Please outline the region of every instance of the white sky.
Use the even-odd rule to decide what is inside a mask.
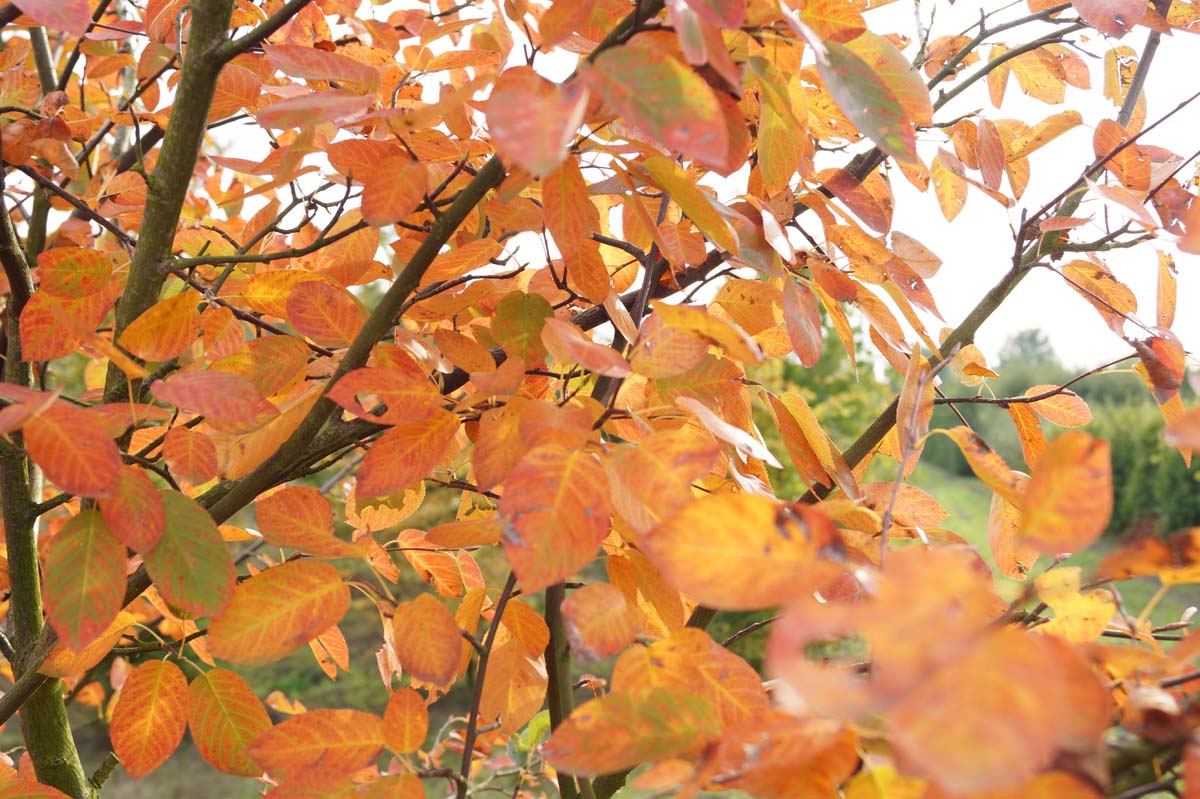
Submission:
[[[1068,185],[1093,158],[1091,125],[1104,118],[1115,119],[1116,109],[1102,96],[1103,54],[1113,43],[1093,31],[1081,54],[1091,69],[1093,88],[1087,92],[1068,87],[1065,104],[1052,106],[1025,97],[1011,77],[1002,112],[991,107],[983,80],[936,114],[941,121],[982,109],[987,118],[1018,118],[1030,124],[1067,109],[1080,110],[1085,123],[1031,155],[1031,180],[1019,205],[1007,210],[975,188],[969,189],[966,205],[952,223],[945,222],[933,193],[920,194],[894,169],[892,186],[896,198],[893,227],[918,239],[942,258],[944,266],[928,283],[948,326],[954,327],[1009,268],[1013,245],[1010,228],[1019,221],[1021,208],[1036,209]],[[1097,312],[1063,280],[1048,270],[1038,269],[1031,273],[978,333],[977,344],[991,360],[1011,335],[1029,327],[1046,332],[1065,365],[1087,369],[1130,352],[1129,346],[1110,331]],[[1200,257],[1178,253],[1168,237],[1156,243],[1104,254],[1103,260],[1138,297],[1138,318],[1149,327],[1154,323],[1157,273],[1156,246],[1175,255],[1178,272],[1178,309],[1174,329],[1188,352],[1200,352],[1200,315],[1190,312],[1200,301]],[[1027,14],[1025,3],[959,0],[901,0],[867,13],[868,25],[877,33],[898,32],[917,39],[915,8],[926,26],[936,5],[931,37],[961,33],[979,18],[980,11],[1015,6],[1000,18],[1009,19]],[[1185,77],[1196,73],[1200,40],[1192,34],[1176,33],[1162,39],[1146,89],[1148,125],[1197,89],[1200,83]],[[1199,104],[1180,113],[1144,140],[1186,157],[1198,147]],[[217,135],[227,154],[250,158],[265,153],[265,139],[255,135],[253,145],[241,136],[254,127],[231,126]],[[575,57],[539,54],[536,67],[553,80],[565,77],[575,66]],[[946,140],[939,130],[930,130],[918,136],[919,152],[927,163]],[[744,186],[744,170],[718,190],[723,199],[732,199]],[[1051,29],[1031,33],[1031,26],[999,35],[998,41],[1020,42]],[[1147,32],[1139,27],[1118,42],[1141,52]],[[1075,214],[1104,220],[1104,206],[1090,199]],[[1099,238],[1104,230],[1095,224],[1075,230],[1076,240]],[[928,329],[935,337],[942,324],[927,314]],[[540,242],[527,260],[537,263],[543,256]],[[1148,334],[1129,324],[1126,334],[1143,337]],[[379,19],[387,16],[386,3],[373,11]],[[1184,181],[1194,173],[1191,165],[1178,174]],[[519,43],[513,54],[514,63],[522,62]]]
[[[1036,209],[1060,192],[1093,158],[1091,125],[1103,118],[1115,119],[1116,109],[1101,95],[1103,55],[1111,43],[1096,33],[1084,47],[1093,57],[1083,54],[1091,69],[1093,89],[1087,92],[1068,87],[1065,104],[1053,107],[1024,97],[1010,78],[1003,114],[990,106],[983,86],[965,92],[936,115],[945,120],[982,108],[987,118],[1019,118],[1031,123],[1068,108],[1079,110],[1086,122],[1030,156],[1032,179],[1019,205],[1007,210],[973,187],[964,208],[951,224],[945,221],[931,192],[921,196],[899,175],[892,183],[896,198],[893,227],[919,239],[943,258],[944,266],[928,284],[950,326],[958,323],[1009,268],[1013,246],[1010,228],[1019,222],[1021,207]],[[978,333],[977,345],[992,359],[1009,336],[1025,328],[1045,330],[1066,365],[1088,368],[1128,353],[1130,347],[1110,331],[1097,312],[1061,278],[1042,268],[1030,273]],[[1179,253],[1168,239],[1128,250],[1104,253],[1102,259],[1137,296],[1139,320],[1151,327],[1154,322],[1157,273],[1156,246],[1174,254],[1178,271],[1178,308],[1173,329],[1189,352],[1200,352],[1200,315],[1194,312],[1200,300],[1200,257]],[[1162,38],[1145,90],[1148,125],[1198,89],[1200,36],[1179,32]],[[1186,158],[1200,146],[1200,104],[1184,110],[1147,136],[1146,143],[1163,146]],[[933,35],[959,33],[979,17],[979,10],[1002,6],[996,2],[920,2],[922,18],[928,21],[928,10],[937,5]],[[898,2],[867,15],[869,25],[886,18],[911,35],[915,25],[910,2]],[[1146,37],[1145,29],[1137,28],[1118,42],[1141,53]],[[923,158],[932,154],[941,135],[934,130],[921,136]],[[1088,199],[1075,215],[1104,217],[1101,203]],[[1095,225],[1078,229],[1076,240],[1097,239],[1104,231]],[[1187,167],[1178,176],[1185,181],[1195,168]],[[1147,335],[1129,324],[1127,335]]]

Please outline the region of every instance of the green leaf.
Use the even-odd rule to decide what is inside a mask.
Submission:
[[[540,363],[546,356],[547,352],[541,338],[541,333],[546,319],[553,316],[553,308],[545,298],[538,294],[528,294],[521,292],[513,292],[506,296],[498,303],[492,323],[492,333],[510,355],[522,358],[526,364]]]
[[[829,93],[839,108],[861,133],[871,139],[885,153],[905,163],[917,163],[913,124],[897,97],[871,66],[845,45],[834,42],[825,42],[826,58],[818,58],[817,65],[822,79]]]
[[[163,491],[166,524],[162,537],[144,559],[145,566],[160,593],[172,605],[196,616],[216,615],[222,610],[232,595],[236,579],[236,570],[231,556],[213,520],[199,504],[176,491]]]

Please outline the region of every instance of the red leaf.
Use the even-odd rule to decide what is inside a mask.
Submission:
[[[287,300],[287,319],[295,329],[303,335],[324,346],[339,347],[350,345],[361,329],[369,314],[365,306],[347,290],[321,281],[306,281],[295,286]]]
[[[1120,38],[1131,30],[1144,16],[1148,5],[1147,0],[1072,0],[1072,5],[1083,21],[1108,36]]]
[[[564,88],[541,77],[531,68],[522,66],[506,70],[496,82],[485,109],[491,138],[503,157],[519,165],[538,178],[545,177],[566,159],[569,147],[581,123],[589,95],[577,81]]]
[[[55,401],[26,423],[22,429],[26,448],[30,456],[43,470],[47,478],[64,491],[81,496],[102,498],[111,496],[116,489],[122,464],[120,453],[114,442],[96,421],[83,410]]]
[[[165,512],[162,497],[158,490],[142,470],[132,466],[122,466],[118,481],[112,496],[99,502],[100,511],[108,527],[121,543],[137,552],[144,554],[153,548],[161,537],[165,526]]]
[[[13,0],[15,6],[40,24],[52,30],[65,32],[77,36],[81,36],[86,33],[91,24],[91,11],[88,0]]]
[[[782,306],[788,334],[795,352],[804,366],[812,368],[819,360],[822,348],[823,338],[819,309],[816,298],[808,287],[793,280],[784,280]]]
[[[173,374],[166,380],[153,383],[149,389],[155,399],[175,406],[182,410],[204,416],[208,420],[233,424],[239,428],[256,429],[278,415],[278,410],[261,396],[250,381],[239,375],[218,371],[190,371]]]

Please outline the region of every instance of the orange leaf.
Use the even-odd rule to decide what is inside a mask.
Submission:
[[[130,775],[136,780],[145,776],[162,764],[177,748],[185,732],[190,701],[187,680],[178,666],[168,661],[150,660],[136,667],[126,680],[112,714],[110,734],[114,752]]]
[[[550,642],[550,631],[542,616],[529,605],[519,600],[512,600],[506,606],[501,622],[514,638],[522,644],[530,655],[534,657],[542,655]]]
[[[599,212],[590,199],[578,162],[572,159],[565,162],[542,180],[543,213],[546,225],[561,253],[568,255],[575,253],[592,233],[599,230]]]
[[[409,155],[396,155],[374,164],[370,172],[354,176],[364,184],[361,209],[364,221],[373,226],[380,227],[399,221],[412,214],[423,200],[428,189],[428,170],[425,164],[413,161]]]
[[[197,307],[198,298],[189,291],[185,290],[178,295],[159,301],[133,321],[120,337],[119,344],[137,357],[147,361],[166,361],[187,351],[198,338],[201,324],[200,313]]]
[[[195,485],[200,485],[216,477],[218,468],[216,447],[206,434],[178,425],[171,428],[165,435],[162,448],[163,456],[175,476]]]
[[[386,367],[368,367],[354,370],[344,375],[327,394],[328,398],[343,408],[360,417],[381,424],[392,424],[418,422],[437,414],[445,401],[425,372],[413,360]],[[376,401],[362,402],[369,397]],[[386,407],[379,408],[377,402]]]
[[[29,455],[43,470],[47,479],[64,491],[81,496],[103,498],[111,496],[116,489],[122,464],[120,453],[112,439],[86,411],[55,401],[24,424],[22,429],[25,445]]]
[[[47,658],[38,669],[39,673],[51,677],[64,678],[82,674],[101,661],[124,635],[126,630],[137,621],[133,615],[122,609],[104,633],[78,652],[74,651],[62,641],[57,641]]]
[[[293,44],[265,45],[263,49],[274,67],[291,76],[312,80],[355,84],[372,91],[379,88],[380,74],[378,69],[349,57],[320,49]]]
[[[96,250],[70,247],[57,247],[42,252],[37,256],[38,269],[37,273],[39,289],[57,297],[78,298],[98,293],[107,285],[114,268],[113,261],[104,253]]]
[[[486,107],[488,127],[493,143],[505,159],[521,166],[538,179],[545,177],[566,159],[569,147],[582,121],[589,94],[578,82],[562,87],[538,75],[532,68],[521,66],[505,70],[496,81]]]
[[[543,756],[557,770],[581,776],[595,776],[629,769],[641,763],[691,753],[720,735],[720,719],[708,701],[682,688],[664,687],[653,689],[637,697],[626,694],[613,694],[587,702],[575,710],[555,731],[541,749]]]
[[[39,783],[29,779],[15,779],[0,786],[0,799],[71,799],[67,795],[50,786]]]
[[[271,721],[261,701],[241,676],[227,669],[212,669],[197,676],[189,686],[190,702],[188,722],[192,737],[200,754],[213,767],[225,773],[248,777],[258,776],[261,771],[246,752],[249,746],[271,728]]]
[[[460,426],[458,416],[447,411],[439,409],[428,420],[396,424],[372,444],[360,465],[355,491],[360,500],[388,495],[408,489],[423,479],[448,456]]]
[[[457,675],[461,649],[460,629],[451,612],[431,594],[421,593],[413,600],[397,605],[393,621],[393,648],[402,667],[416,679],[442,687],[450,686]]]
[[[483,716],[497,719],[502,729],[513,734],[519,732],[541,709],[545,701],[547,685],[547,674],[542,657],[530,655],[527,648],[518,641],[507,637],[507,632],[501,629],[489,661],[480,702],[480,711]]]
[[[225,611],[211,621],[207,643],[213,655],[242,665],[259,665],[279,660],[318,636],[341,619],[349,608],[349,590],[336,569],[327,564],[314,561],[292,561],[267,570],[238,585]]]
[[[77,652],[103,634],[114,620],[124,604],[126,561],[124,546],[110,532],[99,512],[93,510],[81,512],[69,520],[49,542],[46,555],[43,590],[47,616],[56,633]]]
[[[288,322],[301,334],[319,344],[332,347],[347,346],[354,340],[369,315],[365,305],[347,290],[322,281],[306,281],[295,286],[288,298],[286,308]]]
[[[1081,431],[1072,431],[1059,436],[1050,443],[1034,469],[1025,493],[1025,504],[1021,527],[1022,540],[1046,554],[1080,551],[1099,537],[1109,522],[1112,513],[1113,493],[1109,444]]]
[[[384,734],[387,747],[396,754],[410,754],[419,750],[424,743],[428,730],[429,719],[427,707],[424,698],[414,689],[405,687],[394,691],[390,696],[384,715]]]
[[[375,103],[372,95],[359,95],[347,91],[331,90],[296,96],[273,103],[258,111],[254,117],[263,128],[287,128],[313,126],[324,122],[335,121],[357,117],[366,112]]]
[[[1026,463],[1030,469],[1035,467],[1047,445],[1047,441],[1038,421],[1037,414],[1025,404],[1009,404],[1007,410],[1015,425],[1024,458]]]
[[[571,452],[557,445],[547,445],[529,452],[507,477],[499,508],[504,524],[502,540],[506,556],[526,592],[535,592],[569,577],[591,561],[610,526],[608,483],[604,471],[595,455],[581,451]]]
[[[134,466],[122,466],[117,485],[111,497],[99,501],[99,508],[108,527],[121,543],[137,552],[144,554],[153,548],[162,536],[166,519],[162,496],[146,474]]]
[[[827,548],[835,552],[841,543],[833,523],[821,512],[803,506],[791,512],[764,497],[741,494],[714,494],[691,502],[644,537],[641,546],[648,558],[657,566],[666,581],[692,599],[715,608],[739,610],[757,609],[783,604],[787,598],[817,588],[837,576],[841,570],[835,563],[819,561],[819,555]]]
[[[1000,574],[1013,579],[1024,580],[1031,570],[1038,557],[1037,549],[1019,540],[1021,512],[998,494],[993,494],[990,506],[988,522],[988,538],[994,561]],[[1027,478],[1022,478],[1022,485],[1026,484]]]
[[[627,603],[625,596],[619,589],[607,583],[593,583],[572,592],[563,603],[562,610],[572,651],[583,662],[601,659],[617,653],[633,642],[639,631],[638,619],[634,608]]]
[[[311,767],[319,766],[322,776],[350,774],[368,765],[382,750],[384,742],[383,722],[378,716],[357,710],[342,709],[308,711],[292,717],[265,732],[248,749],[251,758],[265,771],[276,778],[285,780]]]
[[[307,486],[290,486],[256,501],[255,506],[259,529],[265,539],[273,545],[291,547],[316,557],[333,559],[362,556],[363,547],[339,539],[334,534],[332,505],[316,488]]]
[[[956,443],[966,459],[971,469],[982,482],[1017,508],[1022,508],[1024,504],[1020,480],[997,453],[988,446],[986,442],[968,427],[960,426],[942,431]]]
[[[791,280],[785,280],[782,295],[782,307],[788,334],[794,350],[803,366],[810,367],[814,366],[820,357],[823,340],[823,334],[817,302],[812,292],[807,286]]]
[[[1029,405],[1047,421],[1065,427],[1080,427],[1091,421],[1092,415],[1086,402],[1072,391],[1064,391]],[[1045,384],[1031,387],[1024,394],[1028,397],[1036,396],[1059,388],[1055,385]]]
[[[556,360],[567,363],[576,363],[594,374],[615,377],[624,377],[632,371],[630,365],[612,348],[593,342],[585,336],[578,326],[567,321],[551,317],[545,320],[541,333],[542,341],[549,352]]]

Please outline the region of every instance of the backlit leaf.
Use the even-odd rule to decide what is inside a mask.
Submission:
[[[126,680],[112,715],[110,734],[114,752],[120,759],[122,765],[133,779],[140,779],[159,767],[177,748],[185,732],[190,699],[186,677],[177,665],[169,661],[151,660],[137,666]]]
[[[212,440],[206,434],[181,426],[174,426],[166,433],[163,444],[163,456],[170,468],[173,475],[195,485],[203,484],[217,475],[217,452]]]
[[[178,295],[159,301],[131,323],[121,336],[119,341],[120,345],[137,357],[147,361],[164,361],[177,356],[189,349],[198,337],[200,329],[200,314],[197,308],[197,297],[189,291],[184,291]]]
[[[541,334],[543,343],[551,355],[557,360],[569,363],[576,363],[593,373],[613,377],[624,377],[632,371],[630,365],[613,349],[589,340],[575,324],[551,317],[545,320]]]
[[[121,543],[135,551],[143,554],[151,550],[161,537],[165,527],[166,517],[162,496],[144,471],[132,466],[123,466],[119,473],[119,478],[112,496],[99,501],[99,509],[109,529]]]
[[[214,421],[230,423],[240,428],[255,429],[278,415],[278,410],[264,399],[246,378],[227,372],[206,370],[198,371],[177,372],[165,380],[152,383],[149,390],[155,399]]]
[[[254,115],[261,127],[278,129],[309,126],[331,121],[336,121],[359,116],[368,110],[375,100],[372,96],[355,94],[348,91],[332,90],[296,96],[273,103],[262,108]]]
[[[91,11],[87,0],[20,0],[14,2],[18,9],[51,30],[63,32],[76,36],[82,36],[91,25]]]
[[[354,175],[363,185],[363,196],[361,209],[364,221],[373,226],[380,227],[402,220],[414,211],[424,198],[428,188],[428,171],[426,165],[412,160],[409,155],[396,155],[374,165],[369,172]]]
[[[666,147],[705,164],[720,165],[725,161],[729,136],[719,102],[712,89],[691,69],[662,50],[623,46],[607,49],[594,60],[594,69],[587,74],[590,83],[604,99],[606,103],[630,125],[641,130]]]
[[[884,153],[906,163],[917,161],[913,120],[884,80],[867,62],[847,46],[836,42],[825,42],[826,54],[816,62],[823,82],[840,109],[862,134],[874,141]]]
[[[333,527],[333,509],[331,503],[315,488],[308,486],[290,486],[258,500],[255,504],[259,530],[267,541],[276,546],[292,547],[315,557],[334,559],[361,556],[364,552],[362,547],[335,537]]]
[[[636,697],[625,694],[613,694],[589,701],[576,709],[559,727],[542,747],[542,753],[550,764],[561,771],[582,776],[593,776],[624,770],[641,763],[689,753],[716,738],[720,731],[719,718],[709,702],[682,688],[658,688]]]
[[[495,84],[485,109],[491,138],[503,156],[522,167],[538,178],[546,177],[567,158],[568,148],[581,124],[588,97],[587,93],[578,83],[561,87],[542,77],[529,67],[521,66],[505,70]],[[559,2],[559,6],[572,4]]]
[[[1127,33],[1141,20],[1147,9],[1147,0],[1072,0],[1072,5],[1083,21],[1108,36],[1115,38],[1120,38]]]
[[[1080,427],[1091,421],[1092,415],[1086,401],[1071,391],[1063,391],[1029,405],[1047,421],[1065,427]],[[1030,387],[1024,394],[1028,397],[1037,396],[1047,392],[1056,390],[1058,386],[1046,384]]]
[[[189,685],[190,703],[188,714],[188,726],[198,751],[209,764],[225,773],[247,777],[259,776],[261,770],[251,759],[246,749],[271,727],[271,721],[261,701],[243,678],[236,673],[225,669],[212,669],[197,676]]]
[[[349,607],[349,589],[333,566],[315,561],[293,561],[268,569],[239,584],[224,612],[212,620],[207,641],[213,655],[242,665],[259,665],[279,660],[316,637],[341,619]]]
[[[299,284],[293,289],[287,300],[287,319],[298,332],[320,344],[333,347],[347,346],[354,340],[369,314],[365,306],[347,290],[321,281],[308,281]]]
[[[569,641],[573,652],[583,661],[596,660],[615,654],[631,643],[638,632],[638,621],[633,608],[629,606],[623,593],[612,585],[605,583],[592,583],[571,592],[562,606]]]
[[[457,675],[461,646],[461,637],[458,625],[450,611],[439,601],[428,593],[421,593],[413,600],[397,605],[393,619],[393,648],[402,667],[416,679],[442,687],[450,686]]]
[[[791,596],[819,587],[842,571],[835,563],[820,559],[825,555],[835,555],[840,549],[840,540],[832,522],[820,512],[805,507],[792,512],[763,497],[734,494],[710,495],[687,505],[648,534],[642,541],[642,548],[669,583],[690,598],[715,608],[745,610],[781,605]]]
[[[561,253],[568,255],[574,254],[593,233],[599,231],[599,214],[589,197],[586,184],[577,161],[569,158],[542,180],[542,204],[545,223]]]
[[[961,426],[943,431],[957,444],[971,469],[983,483],[1016,507],[1022,508],[1024,504],[1022,485],[1018,477],[992,448],[970,428]]]
[[[1025,502],[1021,530],[1022,540],[1046,554],[1078,551],[1094,541],[1105,530],[1112,513],[1112,475],[1108,443],[1080,431],[1071,431],[1052,440],[1034,469],[1025,493]]]
[[[112,535],[98,510],[81,511],[66,523],[49,542],[46,555],[43,590],[47,616],[56,633],[75,650],[79,651],[106,631],[124,604],[126,560],[124,546]]]
[[[534,592],[572,576],[593,558],[610,525],[610,517],[607,478],[596,456],[586,451],[570,452],[558,446],[548,445],[534,450],[527,454],[505,480],[505,487],[498,509],[504,523],[502,541],[507,558],[526,592]]]
[[[1062,567],[1044,573],[1037,578],[1035,582],[1039,599],[1054,611],[1054,618],[1036,628],[1039,633],[1057,636],[1071,643],[1089,643],[1099,638],[1116,612],[1116,603],[1111,590],[1099,589],[1081,593],[1081,570],[1077,567]]]
[[[102,290],[108,282],[114,267],[113,261],[103,253],[89,249],[69,247],[57,247],[38,254],[38,288],[54,296],[73,298],[89,296]]]

